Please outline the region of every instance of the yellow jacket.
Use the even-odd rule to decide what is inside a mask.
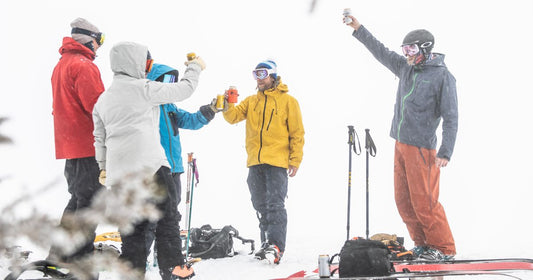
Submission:
[[[234,124],[246,119],[246,148],[248,156],[247,163],[248,167],[260,164],[267,164],[284,168],[291,166],[299,167],[303,156],[304,134],[304,130],[300,108],[296,99],[287,93],[288,89],[287,85],[283,84],[278,76],[277,86],[264,92],[258,91],[256,95],[250,96],[246,98],[238,105],[230,104],[228,110],[223,113],[225,120],[231,124]]]

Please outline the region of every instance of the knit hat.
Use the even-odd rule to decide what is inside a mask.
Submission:
[[[255,69],[264,68],[273,70],[272,71],[270,75],[275,79],[277,79],[277,66],[275,62],[271,60],[268,60],[261,62],[257,65]]]
[[[72,36],[72,38],[81,44],[85,44],[92,41],[93,37],[95,39],[97,38],[84,34],[76,33],[75,28],[86,30],[95,34],[99,34],[100,32],[98,28],[85,19],[83,18],[77,18],[70,24],[73,29]]]

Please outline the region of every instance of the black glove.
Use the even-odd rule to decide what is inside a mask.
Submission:
[[[200,107],[200,111],[202,114],[207,120],[207,121],[211,121],[214,117],[216,113],[211,107],[211,104],[209,104]]]

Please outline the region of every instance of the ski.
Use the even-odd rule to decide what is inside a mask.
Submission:
[[[4,280],[20,280],[29,279],[33,280],[42,279],[61,279],[72,280],[76,279],[71,273],[70,275],[68,268],[63,267],[53,262],[45,260],[41,260],[26,264],[22,266],[9,268],[12,272],[5,277]],[[18,278],[26,271],[37,271],[43,273],[43,276],[40,278]]]
[[[475,270],[490,271],[513,270],[533,270],[533,260],[529,259],[480,259],[478,260],[454,260],[442,262],[413,261],[401,262],[393,262],[393,267],[396,272],[412,272],[435,271],[470,271]]]
[[[466,277],[471,276],[497,276],[506,279],[517,279],[522,280],[522,278],[512,275],[507,271],[439,271],[433,271],[435,272],[430,272],[398,273],[394,273],[390,275],[386,276],[370,276],[350,277],[336,278],[338,277],[325,278],[321,278],[316,275],[312,276],[297,277],[289,278],[284,278],[270,279],[273,280],[309,280],[330,279],[353,280],[382,280],[405,279],[426,279],[434,277],[462,276]]]
[[[484,259],[466,260],[434,261],[422,261],[418,260],[406,261],[394,261],[391,263],[394,270],[390,275],[384,276],[371,276],[349,277],[341,278],[334,274],[338,267],[338,264],[331,264],[330,271],[333,279],[357,280],[362,279],[372,280],[375,279],[400,279],[404,278],[413,279],[428,277],[463,276],[483,275],[502,276],[513,279],[522,279],[519,277],[512,275],[512,273],[529,271],[533,274],[533,259],[510,258],[508,259]],[[292,280],[315,279],[325,279],[318,276],[319,271],[316,269],[312,271],[301,270],[285,278],[270,279],[273,280]]]

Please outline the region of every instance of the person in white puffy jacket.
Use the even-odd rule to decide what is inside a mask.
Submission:
[[[122,42],[115,45],[110,52],[110,61],[114,76],[112,84],[99,98],[94,108],[93,113],[96,159],[101,170],[101,182],[110,187],[126,184],[144,183],[151,179],[165,195],[155,203],[162,215],[156,222],[156,235],[159,267],[162,280],[171,279],[172,275],[193,275],[193,270],[185,265],[185,259],[182,253],[179,226],[180,214],[177,208],[176,187],[171,176],[171,171],[159,138],[159,128],[160,104],[179,102],[191,96],[197,86],[200,73],[205,67],[204,61],[199,57],[186,62],[187,67],[181,80],[177,83],[162,83],[146,79],[146,74],[150,71],[153,61],[147,47],[133,42]],[[133,232],[121,232],[122,242],[122,259],[127,261],[144,276],[148,251],[144,242],[149,228],[150,220],[135,221]]]

